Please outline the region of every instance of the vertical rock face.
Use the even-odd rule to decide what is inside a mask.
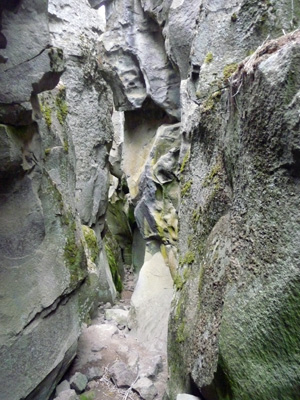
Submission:
[[[299,117],[297,113],[299,90],[299,34],[286,35],[299,26],[299,3],[287,1],[204,1],[192,2],[183,0],[161,1],[142,0],[122,2],[106,1],[108,31],[103,35],[101,67],[112,87],[116,106],[125,111],[124,169],[134,204],[137,224],[145,239],[158,241],[171,269],[175,287],[169,329],[169,356],[170,378],[168,394],[171,400],[179,393],[188,393],[208,399],[277,398],[297,399],[298,393],[299,336],[296,328],[299,312],[298,285],[299,281],[297,241],[299,228],[298,217]],[[162,130],[161,116],[154,122],[149,109],[150,99],[171,117],[181,118],[181,154],[167,161],[171,149],[161,152],[158,164],[154,162],[155,146]],[[173,171],[172,185],[177,185],[180,172],[181,196],[179,214],[179,246],[173,236],[169,217],[164,225],[162,216],[176,204],[165,196],[165,186],[160,183],[170,177]],[[171,91],[163,86],[173,86],[169,73],[175,71],[177,88],[180,79],[181,112],[170,100]],[[177,128],[173,125],[165,134],[169,139]],[[162,174],[155,168],[163,164],[171,167],[162,169]],[[174,246],[180,250],[177,261]],[[153,34],[160,38],[152,44]],[[179,158],[182,168],[176,167]],[[162,66],[167,64],[168,74]]]
[[[22,0],[1,5],[0,112],[1,131],[0,190],[0,251],[1,255],[0,280],[0,374],[1,396],[7,400],[26,399],[48,399],[57,382],[63,374],[75,355],[80,326],[99,297],[110,300],[116,295],[105,255],[99,257],[101,243],[87,226],[83,232],[81,222],[94,227],[99,237],[103,226],[103,216],[106,208],[107,188],[105,181],[108,171],[106,164],[108,148],[112,139],[109,110],[111,106],[110,97],[104,81],[99,77],[93,63],[92,50],[84,44],[84,35],[97,36],[96,12],[80,2],[72,2],[73,14],[66,12],[70,7],[66,2],[30,1]],[[79,19],[89,22],[81,25],[81,31],[67,21]],[[90,202],[85,208],[81,207],[83,189]],[[83,185],[85,181],[89,182],[89,192]],[[48,22],[50,13],[50,32]]]
[[[299,91],[299,79],[292,72],[298,69],[299,33],[263,44],[267,36],[277,37],[297,26],[299,17],[297,6],[293,9],[290,2],[260,2],[252,5],[228,1],[224,3],[203,1],[192,46],[190,79],[182,82],[182,129],[185,139],[184,145],[190,142],[190,156],[183,169],[181,190],[178,282],[169,327],[169,359],[170,373],[169,396],[173,400],[179,392],[187,392],[197,395],[201,392],[205,399],[278,398],[297,399],[299,377],[296,366],[299,362],[299,336],[296,332],[295,322],[299,317],[299,299],[296,294],[299,280],[298,261],[299,254],[293,244],[298,235],[299,227],[296,221],[299,207],[297,195],[299,185],[296,170],[299,141],[299,120],[296,114]]]

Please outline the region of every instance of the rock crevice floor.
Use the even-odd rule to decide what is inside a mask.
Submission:
[[[161,350],[151,350],[139,341],[133,332],[128,329],[128,317],[130,309],[130,299],[134,289],[134,276],[131,271],[127,270],[124,285],[124,290],[120,299],[113,307],[109,303],[100,305],[96,316],[89,325],[84,328],[78,343],[78,352],[66,379],[58,386],[55,400],[104,400],[108,399],[125,400],[136,400],[140,399],[149,400],[162,400],[165,391],[167,376],[167,368],[166,355]]]

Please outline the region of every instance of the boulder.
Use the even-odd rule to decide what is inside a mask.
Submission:
[[[106,310],[105,311],[105,316],[106,320],[116,322],[117,324],[124,325],[126,326],[129,312],[128,310],[116,309],[108,309]]]
[[[133,385],[133,389],[139,393],[141,397],[145,400],[152,400],[156,397],[157,393],[157,390],[155,386],[151,380],[146,377],[142,377]]]
[[[57,385],[55,392],[57,397],[58,396],[59,396],[61,392],[68,390],[70,390],[70,383],[66,380],[62,381],[59,385]]]
[[[94,380],[102,378],[102,377],[104,373],[102,368],[98,367],[91,367],[87,369],[86,376],[89,382],[93,380]]]
[[[63,390],[56,398],[55,396],[55,400],[79,400],[79,395],[78,397],[75,391],[76,390]]]
[[[176,398],[176,400],[200,400],[200,398],[192,395],[186,394],[178,394]]]
[[[109,368],[109,372],[112,380],[117,387],[130,387],[133,383],[136,377],[136,372],[135,372],[127,365],[123,362],[116,362]]]
[[[141,270],[139,276],[131,301],[131,307],[128,324],[130,328],[141,342],[147,344],[148,349],[157,347],[165,350],[167,343],[167,323],[173,291],[173,281],[169,269],[166,265],[160,252],[157,252],[146,261]]]
[[[85,389],[87,385],[88,381],[87,377],[81,373],[80,372],[76,372],[70,379],[70,387],[76,391],[78,393],[82,393]]]

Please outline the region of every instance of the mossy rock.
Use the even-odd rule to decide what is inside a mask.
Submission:
[[[123,286],[120,271],[120,265],[119,267],[120,259],[120,249],[117,243],[109,232],[108,233],[104,239],[106,255],[107,255],[108,262],[112,276],[116,289],[120,294],[123,290]]]
[[[90,253],[90,257],[92,262],[95,262],[98,257],[100,249],[99,248],[98,241],[95,233],[94,230],[85,225],[83,225],[82,228],[83,234],[88,247]]]

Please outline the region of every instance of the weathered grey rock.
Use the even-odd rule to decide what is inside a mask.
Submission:
[[[112,132],[111,113],[112,105],[109,90],[96,67],[95,48],[95,43],[103,29],[103,24],[96,11],[87,6],[83,7],[80,1],[70,2],[71,14],[65,1],[49,1],[50,21],[50,30],[52,42],[55,46],[63,47],[66,54],[66,63],[67,69],[61,80],[66,90],[66,102],[68,106],[68,114],[66,122],[71,133],[74,144],[76,157],[76,202],[83,223],[89,226],[94,225],[99,225],[99,229],[103,230],[103,221],[99,221],[106,211],[109,182],[107,156],[108,147],[112,140]],[[68,27],[67,31],[63,28],[66,23]]]
[[[288,77],[299,68],[299,32],[265,44],[247,60],[241,63],[239,72],[231,78],[230,89],[208,107],[200,109],[201,120],[197,133],[192,139],[190,157],[181,185],[191,182],[190,191],[182,197],[180,211],[181,225],[180,242],[181,264],[177,271],[181,279],[173,304],[169,338],[170,394],[170,398],[188,390],[191,381],[187,371],[191,370],[192,379],[205,398],[234,399],[283,397],[290,400],[298,397],[294,383],[300,376],[294,367],[298,362],[299,337],[295,323],[295,313],[299,306],[298,288],[299,276],[296,266],[299,253],[295,251],[298,232],[294,221],[299,212],[299,202],[296,198],[298,170],[299,128],[295,127],[300,87],[298,78],[292,83]],[[215,137],[216,125],[221,135]],[[227,115],[227,119],[220,119],[220,115]],[[233,101],[228,111],[228,102]],[[285,362],[280,356],[285,353]],[[186,239],[192,234],[191,241]]]
[[[82,393],[85,389],[87,385],[88,381],[87,377],[83,374],[79,372],[76,372],[70,379],[70,387],[76,391],[78,393]]]
[[[128,313],[130,312],[128,310],[116,309],[107,309],[105,312],[105,318],[109,321],[113,320],[115,322],[118,324],[127,326]]]
[[[160,252],[158,252],[145,262],[140,272],[136,287],[131,300],[131,308],[129,316],[128,326],[132,329],[141,343],[147,344],[147,348],[157,348],[165,350],[167,342],[167,322],[170,309],[170,305],[173,292],[173,281],[171,277],[169,269],[166,265]]]
[[[132,262],[134,270],[135,273],[139,273],[139,272],[142,267],[144,263],[146,247],[144,239],[138,228],[136,228],[133,233],[132,250]]]
[[[163,363],[162,356],[159,354],[151,354],[151,356],[149,357],[144,357],[140,360],[139,361],[139,371],[141,376],[149,378],[153,380],[157,380],[157,377],[163,368]]]
[[[66,380],[62,381],[59,385],[57,385],[55,392],[57,397],[58,396],[59,396],[61,392],[68,390],[70,390],[70,383]]]
[[[139,177],[134,180],[139,183],[140,196],[135,208],[135,216],[139,230],[145,239],[158,238],[164,243],[168,243],[175,244],[178,236],[178,222],[177,213],[179,197],[179,187],[177,177],[179,163],[178,162],[181,136],[179,123],[172,125],[163,125],[158,128],[156,135],[151,144],[148,157],[145,161]],[[131,187],[131,182],[128,178],[129,188]],[[126,152],[126,141],[124,148]]]
[[[90,367],[92,368],[88,368],[86,375],[87,378],[89,382],[93,380],[99,379],[102,378],[103,374],[104,374],[103,369],[102,369],[99,367]]]
[[[64,390],[66,391],[62,391],[55,399],[56,400],[79,400],[79,398],[76,393],[75,390]]]
[[[128,365],[127,365],[123,362],[116,362],[109,368],[109,372],[112,380],[117,387],[130,387],[133,383],[136,377],[136,372],[130,369]]]
[[[151,98],[171,115],[180,118],[179,105],[179,77],[168,59],[164,46],[164,40],[159,25],[149,18],[141,6],[140,2],[133,2],[125,3],[113,1],[106,5],[107,30],[102,37],[101,52],[102,50],[101,66],[113,90],[115,106],[119,110],[129,110],[141,107],[147,96]],[[118,24],[121,18],[122,24]]]
[[[200,400],[200,398],[192,395],[186,394],[178,394],[176,398],[176,400]]]
[[[115,286],[112,277],[108,262],[106,252],[104,247],[100,253],[99,264],[101,268],[99,271],[99,286],[98,290],[99,292],[99,296],[102,301],[110,302],[114,303],[117,294]]]
[[[61,82],[53,92],[37,96],[41,91],[53,89],[64,70],[62,52],[51,46],[48,27],[47,1],[31,2],[24,0],[14,12],[6,11],[2,13],[1,28],[7,40],[7,45],[3,52],[8,61],[0,64],[1,105],[0,120],[12,126],[2,127],[0,173],[1,254],[0,345],[1,362],[0,371],[1,394],[8,400],[26,398],[31,400],[48,399],[50,395],[75,356],[81,321],[86,318],[99,292],[93,280],[96,274],[89,270],[83,244],[84,239],[75,207],[75,159],[72,135],[83,111],[76,114],[72,101],[68,100],[68,88]],[[74,38],[67,28],[63,28],[64,18],[58,19],[60,38],[72,37],[73,48],[64,45],[69,39],[61,39],[60,43],[68,56],[74,50],[75,59],[81,52],[75,53],[75,42],[79,43],[80,31]],[[69,78],[68,83],[73,80],[74,87],[79,88],[79,82],[75,79],[76,71],[68,64]],[[91,18],[85,18],[88,12],[96,12],[80,3],[80,17],[91,22]],[[81,73],[81,88],[85,85],[82,76],[90,76],[91,66],[83,73],[81,63],[77,62],[78,69]],[[99,225],[98,236],[102,223],[98,220],[104,212],[104,204],[101,210],[97,209],[97,217],[92,216]],[[104,148],[110,140],[111,133],[107,133],[106,139],[102,141]],[[66,121],[73,114],[72,131]],[[101,150],[100,160],[106,158],[106,151]],[[110,106],[105,101],[100,105],[103,109]],[[93,109],[89,100],[87,110]],[[109,113],[104,117],[109,121]]]
[[[142,377],[135,383],[133,387],[140,395],[143,399],[148,400],[152,400],[156,397],[157,393],[157,390],[155,386],[151,380],[145,377]]]

